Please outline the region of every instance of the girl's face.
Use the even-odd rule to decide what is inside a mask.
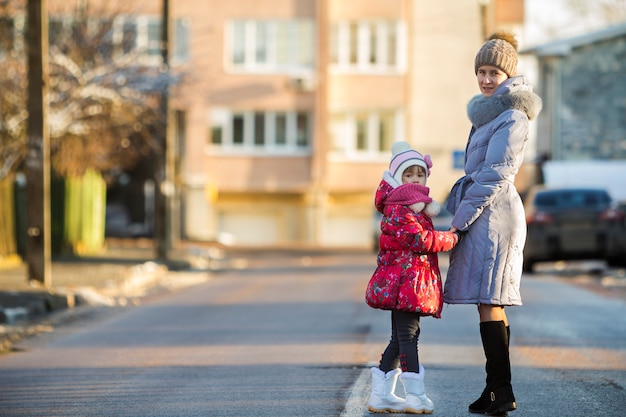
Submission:
[[[477,79],[480,90],[484,97],[491,97],[495,91],[501,83],[508,79],[508,76],[503,71],[496,67],[488,65],[485,65],[478,68],[477,74]]]
[[[411,166],[404,171],[402,177],[402,184],[414,183],[422,185],[426,185],[427,176],[424,168],[420,166],[415,165]]]

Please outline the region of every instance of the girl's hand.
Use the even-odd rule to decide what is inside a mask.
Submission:
[[[461,241],[462,237],[462,233],[456,228],[453,226],[452,226],[449,231],[450,232],[454,233],[457,237],[457,243]]]

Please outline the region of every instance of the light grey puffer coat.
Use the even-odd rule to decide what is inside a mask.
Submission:
[[[444,287],[444,302],[451,304],[522,305],[519,288],[522,272],[523,251],[526,235],[525,215],[521,199],[514,185],[514,178],[522,163],[529,130],[529,122],[539,114],[542,106],[541,99],[534,93],[522,75],[508,79],[502,83],[491,98],[480,95],[473,97],[468,104],[468,115],[472,125],[465,153],[465,175],[456,182],[449,197],[447,208],[454,216],[451,224],[459,230],[467,232],[450,254],[450,264]]]

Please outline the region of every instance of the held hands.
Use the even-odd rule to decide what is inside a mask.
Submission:
[[[449,230],[449,232],[451,232],[457,235],[457,244],[462,238],[464,233],[460,232],[456,227],[452,226],[451,226]]]

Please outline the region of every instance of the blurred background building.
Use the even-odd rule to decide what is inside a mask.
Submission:
[[[561,0],[547,3],[537,0],[449,0],[443,3],[423,0],[181,0],[108,2],[104,0],[49,1],[51,43],[59,28],[79,10],[96,15],[105,8],[112,27],[106,41],[129,56],[133,51],[142,65],[181,76],[182,83],[173,86],[169,96],[168,145],[169,176],[161,184],[155,183],[152,164],[146,161],[115,175],[107,184],[107,234],[129,236],[151,236],[158,191],[169,195],[168,230],[173,241],[219,242],[248,247],[293,247],[368,248],[372,243],[375,190],[388,164],[392,142],[405,140],[422,153],[431,155],[435,164],[429,182],[432,196],[443,203],[454,180],[463,174],[463,153],[470,125],[466,115],[467,101],[479,92],[473,71],[474,55],[487,36],[500,28],[516,33],[521,49],[519,72],[528,76],[544,100],[544,109],[533,129],[526,160],[516,184],[522,195],[533,183],[543,180],[543,164],[552,159],[624,159],[624,61],[624,26],[626,8],[623,0]],[[24,18],[8,4],[0,4],[8,14],[0,22],[4,43],[24,28]],[[162,22],[165,3],[169,4],[169,67],[163,66]]]
[[[486,2],[459,0],[443,3],[425,1],[387,0],[336,1],[239,0],[202,2],[176,1],[171,14],[187,28],[189,66],[195,76],[181,89],[176,101],[185,128],[178,128],[181,153],[177,182],[181,195],[180,237],[191,240],[220,240],[243,246],[367,247],[371,245],[374,190],[389,162],[391,143],[403,139],[434,158],[434,170],[429,183],[434,197],[443,201],[452,183],[462,173],[462,154],[469,127],[465,113],[466,102],[477,92],[473,71],[474,54],[490,31],[503,27],[519,33],[524,20],[523,1],[508,0]]]

